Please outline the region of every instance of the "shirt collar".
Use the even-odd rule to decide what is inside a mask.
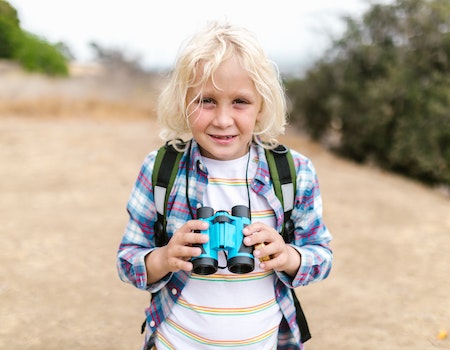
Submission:
[[[253,181],[258,181],[260,184],[265,186],[270,184],[270,173],[268,165],[265,154],[265,151],[263,147],[259,146],[255,143],[252,143],[252,147],[256,150],[258,164],[256,173]],[[191,142],[190,152],[191,166],[191,170],[197,171],[206,175],[208,174],[206,166],[204,165],[202,155],[201,155],[199,146],[195,139],[192,139]]]
[[[270,181],[270,173],[267,161],[266,159],[264,147],[253,144],[252,147],[255,147],[257,152],[258,161],[258,165],[256,173],[254,179],[258,181],[262,184],[265,185],[269,185]]]
[[[202,155],[201,155],[199,146],[195,139],[192,139],[191,142],[190,153],[190,157],[191,161],[189,167],[190,165],[191,169],[204,174],[207,175],[207,170],[205,164],[204,166]]]

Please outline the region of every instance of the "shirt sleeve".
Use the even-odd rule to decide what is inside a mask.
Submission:
[[[333,255],[330,247],[331,235],[323,220],[323,216],[322,199],[318,179],[314,166],[310,160],[296,152],[292,151],[297,172],[297,183],[295,203],[291,217],[294,223],[295,228],[294,235],[294,240],[291,244],[301,255],[301,264],[297,273],[293,278],[284,273],[279,273],[278,275],[282,282],[289,287],[294,288],[324,279],[329,275],[332,265]]]
[[[117,268],[120,279],[133,285],[140,289],[145,289],[151,292],[155,292],[167,283],[168,277],[152,285],[147,285],[147,276],[145,262],[145,256],[155,249],[154,224],[157,219],[157,214],[154,199],[152,183],[152,171],[156,155],[156,150],[148,155],[144,161],[127,203],[127,210],[129,215],[129,219],[117,253]]]

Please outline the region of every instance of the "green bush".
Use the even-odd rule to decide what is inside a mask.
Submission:
[[[301,81],[287,81],[287,91],[294,101],[293,118],[303,126],[317,140],[328,140],[334,135],[333,149],[343,155],[362,162],[371,161],[384,167],[430,183],[445,183],[450,185],[450,2],[446,0],[397,0],[393,5],[373,5],[360,21],[346,17],[347,31],[333,46],[324,58],[313,67]]]
[[[17,12],[7,1],[0,0],[0,58],[4,58],[9,59],[13,58],[15,48],[19,40],[21,33]]]
[[[20,62],[24,68],[30,71],[40,72],[46,74],[64,76],[68,75],[68,70],[66,58],[61,53],[57,47],[48,43],[44,40],[30,33],[23,32],[20,44],[17,49],[15,55],[16,60]]]
[[[65,48],[63,44],[59,44],[53,45],[35,35],[22,30],[20,27],[20,22],[18,18],[17,12],[6,0],[0,0],[0,58],[12,59],[18,61],[26,70],[39,72],[51,75],[59,75],[63,76],[68,75],[67,58],[64,53]]]

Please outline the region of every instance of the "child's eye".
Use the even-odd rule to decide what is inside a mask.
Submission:
[[[213,104],[214,102],[215,101],[211,98],[202,98],[200,101],[200,103],[204,105],[205,104]]]
[[[248,102],[246,100],[242,99],[235,99],[234,102],[236,104],[247,104]]]

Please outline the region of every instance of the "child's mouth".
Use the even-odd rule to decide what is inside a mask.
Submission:
[[[236,135],[212,135],[211,133],[210,137],[218,144],[227,145],[232,142],[236,137]]]
[[[234,135],[211,135],[211,137],[222,140],[227,140],[231,139],[235,137]]]

